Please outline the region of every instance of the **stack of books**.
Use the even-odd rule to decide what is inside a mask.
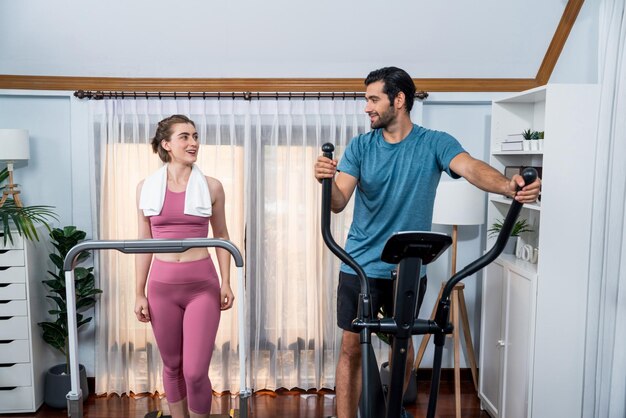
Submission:
[[[523,136],[520,132],[519,134],[509,134],[501,143],[501,151],[521,151],[524,149],[523,144],[523,140],[524,140]]]

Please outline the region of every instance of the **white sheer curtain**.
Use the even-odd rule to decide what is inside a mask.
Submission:
[[[148,143],[158,121],[174,113],[186,114],[196,122],[202,145],[198,162],[205,174],[221,179],[226,191],[228,222],[231,239],[246,255],[247,300],[236,299],[236,303],[247,303],[246,331],[250,342],[251,384],[254,389],[334,387],[334,374],[340,339],[335,317],[335,299],[338,262],[323,246],[319,226],[321,186],[313,179],[313,164],[324,142],[335,143],[338,157],[354,135],[370,129],[361,100],[179,100],[123,100],[91,101],[99,211],[98,239],[127,239],[136,237],[135,187],[139,181],[160,166],[158,157],[151,152]],[[99,269],[100,285],[104,292],[98,306],[96,354],[96,393],[117,393],[162,391],[160,360],[150,327],[137,322],[134,316],[134,257],[104,250],[100,255]],[[231,310],[222,316],[210,373],[215,391],[238,391],[237,325],[236,310]],[[352,211],[349,207],[343,215],[333,216],[334,233],[340,245],[347,232]],[[386,346],[376,348],[386,352]]]
[[[590,300],[587,323],[587,340],[583,410],[583,417],[626,417],[626,208],[626,59],[625,55],[626,31],[625,0],[604,0],[600,6],[599,62],[601,89],[597,152],[595,158],[595,190],[593,198],[592,241],[590,253],[589,290]]]
[[[97,173],[96,178],[98,202],[98,239],[136,239],[137,223],[135,196],[137,183],[160,166],[160,160],[151,150],[149,142],[159,120],[174,113],[186,114],[193,118],[201,138],[201,147],[198,163],[204,173],[217,178],[223,183],[227,197],[226,202],[227,223],[232,241],[241,249],[243,244],[244,195],[243,168],[243,117],[234,112],[232,102],[211,103],[203,101],[194,102],[188,101],[107,100],[91,103],[91,116],[93,127]],[[103,294],[98,306],[96,346],[96,389],[97,393],[151,392],[156,391],[163,392],[161,377],[162,367],[151,329],[134,318],[134,256],[111,251],[100,251],[99,256],[99,279]],[[230,389],[231,385],[222,369],[230,370],[238,367],[235,349],[223,351],[221,344],[225,341],[236,340],[236,317],[234,309],[223,313],[218,336],[218,345],[211,371],[216,387]],[[231,274],[233,289],[237,293],[236,274],[234,268]]]

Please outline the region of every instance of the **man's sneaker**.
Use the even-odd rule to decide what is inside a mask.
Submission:
[[[413,415],[408,412],[404,407],[402,407],[400,415],[400,418],[413,418]]]

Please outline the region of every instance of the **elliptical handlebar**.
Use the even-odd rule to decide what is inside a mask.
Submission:
[[[448,280],[442,294],[442,299],[449,296],[454,286],[460,281],[488,265],[500,255],[504,249],[512,231],[523,205],[523,204],[514,199],[509,210],[494,244],[490,250],[478,259],[468,265]],[[538,176],[536,169],[532,167],[526,167],[521,174],[526,185],[534,182]],[[517,191],[521,190],[518,186]]]
[[[342,261],[354,270],[359,279],[361,288],[361,294],[369,294],[369,283],[366,275],[362,268],[342,247],[337,244],[332,235],[331,230],[331,208],[332,186],[333,178],[326,178],[322,180],[322,206],[321,229],[323,240],[331,251]],[[333,157],[334,145],[330,143],[327,143],[322,146],[323,156],[332,160]],[[369,316],[369,312],[366,311],[365,314]]]

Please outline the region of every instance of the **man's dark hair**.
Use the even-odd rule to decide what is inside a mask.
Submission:
[[[401,91],[404,93],[407,113],[409,113],[413,106],[415,93],[416,89],[413,80],[407,72],[397,67],[386,67],[372,71],[369,73],[365,80],[365,86],[378,81],[384,81],[383,92],[388,96],[390,103],[393,103],[397,95]]]

